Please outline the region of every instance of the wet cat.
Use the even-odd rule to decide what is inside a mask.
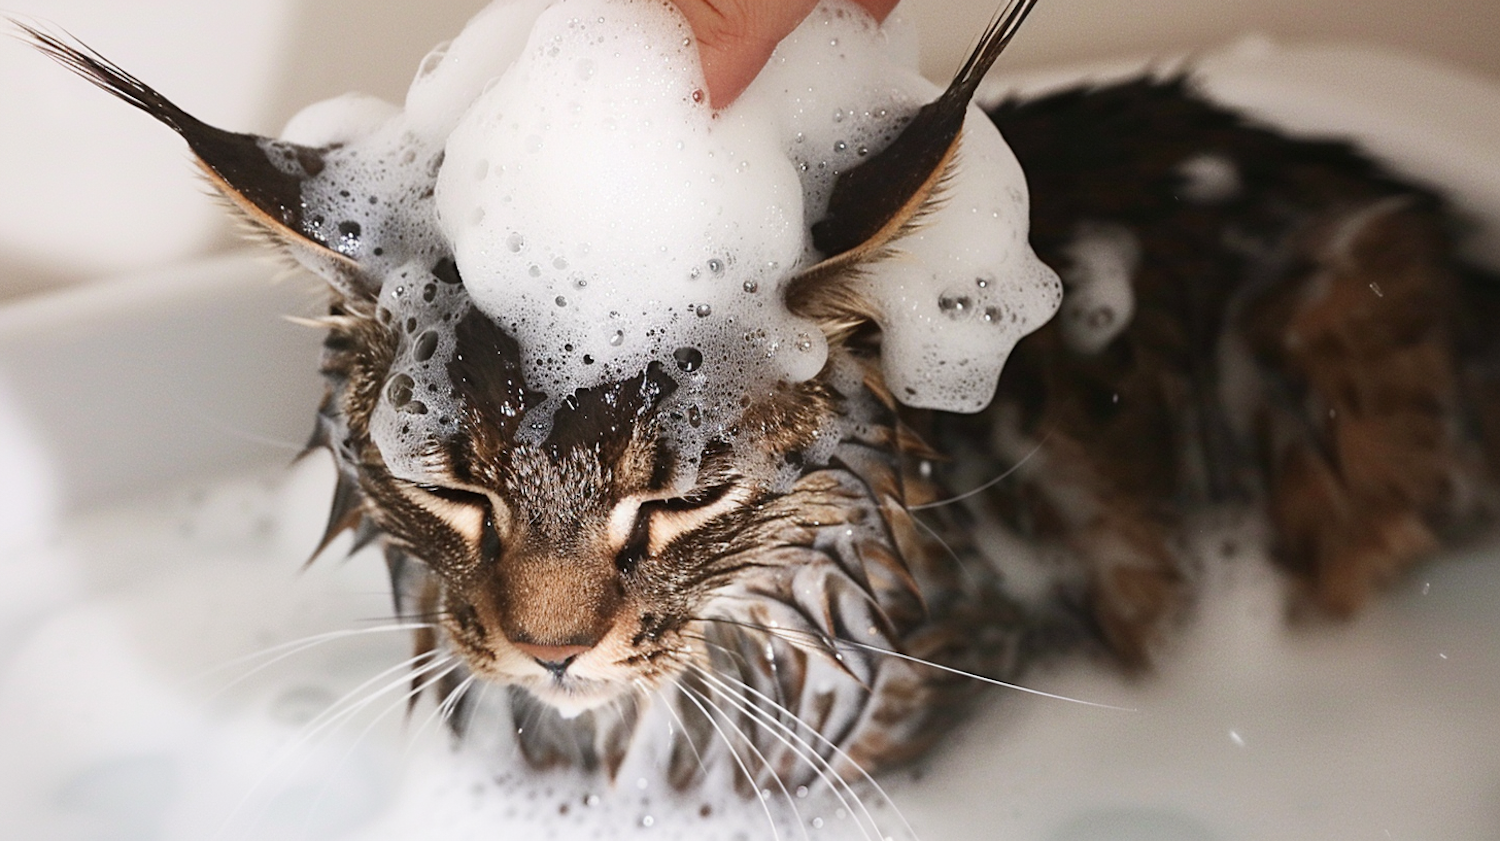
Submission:
[[[507,688],[500,714],[514,717],[520,751],[538,768],[573,765],[613,774],[639,745],[638,728],[659,707],[681,726],[660,750],[673,785],[696,785],[720,752],[737,761],[745,790],[878,770],[917,757],[948,728],[977,687],[966,672],[1011,681],[1047,658],[1090,651],[1138,667],[1192,606],[1193,564],[1172,539],[1193,510],[1232,502],[1264,509],[1276,554],[1315,606],[1342,615],[1477,514],[1490,467],[1480,442],[1493,409],[1492,287],[1452,257],[1451,224],[1437,196],[1398,181],[1345,145],[1289,140],[1197,97],[1189,80],[1142,81],[999,104],[989,111],[1025,168],[1032,192],[1030,242],[1067,285],[1059,316],[1019,344],[987,409],[971,415],[910,406],[881,366],[888,315],[861,280],[934,211],[963,160],[960,131],[973,89],[1033,5],[1021,2],[1000,16],[949,89],[837,184],[808,237],[819,256],[782,290],[787,309],[819,326],[829,357],[815,376],[746,390],[726,421],[682,397],[705,365],[701,350],[686,346],[625,376],[558,395],[538,389],[515,331],[470,302],[460,261],[439,249],[395,281],[370,269],[401,237],[327,216],[309,190],[341,152],[208,128],[97,54],[29,29],[40,48],[185,136],[214,184],[252,221],[331,283],[323,372],[329,384],[312,445],[333,452],[340,478],[327,539],[353,529],[356,545],[383,544],[399,614],[418,623],[416,685],[436,685],[462,729],[482,713],[466,707],[477,681]],[[995,318],[988,275],[936,301],[955,325]],[[378,198],[410,215],[429,213],[438,161],[412,158],[412,190]],[[682,445],[683,430],[706,430],[694,446]]]

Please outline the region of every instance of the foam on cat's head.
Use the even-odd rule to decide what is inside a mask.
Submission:
[[[433,417],[452,417],[441,387],[446,341],[415,366],[415,336],[456,323],[457,308],[474,305],[518,339],[527,385],[553,398],[525,428],[544,436],[551,406],[572,392],[632,376],[658,362],[680,382],[674,397],[684,421],[676,435],[689,451],[732,425],[747,394],[817,375],[828,355],[818,326],[790,314],[781,298],[785,282],[820,258],[809,237],[838,174],[878,151],[938,89],[917,74],[898,22],[881,27],[847,0],[824,2],[777,50],[767,67],[739,100],[718,112],[708,106],[695,42],[675,6],[646,0],[500,0],[424,61],[400,113],[357,99],[322,105],[293,124],[299,139],[343,142],[305,192],[310,208],[383,284],[381,305],[418,321],[391,377],[434,397],[423,403]],[[975,109],[966,123],[957,174],[945,184],[941,202],[894,254],[864,274],[861,287],[881,315],[884,372],[898,398],[915,406],[972,412],[987,404],[1010,346],[1055,310],[1061,287],[1027,246],[1027,198],[1020,168],[988,119]],[[446,432],[389,404],[376,409],[374,437],[400,474],[403,454]],[[466,296],[443,296],[447,309],[401,297],[451,254]]]

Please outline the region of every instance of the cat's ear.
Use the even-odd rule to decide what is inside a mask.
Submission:
[[[891,245],[916,226],[942,199],[942,186],[953,167],[968,106],[984,76],[1014,36],[1038,0],[1012,0],[990,24],[943,94],[923,107],[886,148],[836,179],[825,216],[812,227],[813,243],[824,259],[790,281],[786,298],[791,311],[820,321],[829,335],[836,335],[852,324],[876,319],[872,307],[854,292],[852,282],[865,266],[891,255]]]
[[[308,265],[313,266],[346,295],[358,297],[369,295],[357,262],[341,249],[341,239],[326,230],[322,220],[305,214],[302,192],[303,183],[321,173],[328,149],[309,147],[255,135],[229,132],[200,121],[139,80],[81,43],[72,42],[22,22],[13,21],[26,42],[112,95],[145,112],[183,136],[208,180],[252,226]]]

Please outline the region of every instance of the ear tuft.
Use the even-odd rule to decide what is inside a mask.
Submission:
[[[74,38],[56,35],[21,21],[11,21],[24,41],[104,91],[141,110],[178,133],[186,140],[211,184],[258,230],[270,234],[276,242],[293,250],[311,250],[310,257],[333,262],[337,271],[357,270],[357,263],[324,235],[318,220],[303,217],[302,184],[322,171],[327,149],[313,148],[250,134],[227,132],[196,119],[155,90]]]
[[[952,175],[958,157],[962,128],[969,104],[980,82],[1035,6],[1038,0],[1013,0],[992,21],[944,93],[922,108],[886,148],[836,180],[824,218],[812,226],[814,246],[826,258],[791,281],[785,299],[794,313],[817,320],[831,338],[852,331],[851,324],[877,319],[871,304],[861,301],[854,287],[862,268],[894,255],[894,243],[913,230],[943,202],[943,186]]]

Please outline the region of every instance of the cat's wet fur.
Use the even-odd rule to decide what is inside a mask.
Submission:
[[[696,784],[714,725],[700,701],[719,677],[751,687],[741,699],[773,715],[772,698],[829,746],[815,762],[749,721],[741,729],[768,759],[741,780],[748,794],[770,776],[791,785],[814,781],[821,761],[846,778],[914,759],[955,723],[977,685],[917,659],[1012,681],[1048,658],[1086,652],[1142,667],[1193,606],[1194,569],[1173,535],[1202,506],[1240,504],[1265,513],[1275,555],[1302,592],[1298,603],[1343,616],[1483,511],[1496,452],[1500,359],[1490,335],[1500,286],[1453,257],[1454,224],[1437,196],[1396,179],[1344,144],[1291,140],[1200,98],[1187,80],[1143,80],[1001,104],[990,110],[1031,181],[1033,246],[1065,275],[1090,272],[1081,250],[1091,236],[1120,247],[1134,310],[1079,309],[1103,341],[1083,346],[1057,321],[1020,343],[990,408],[971,416],[906,409],[890,396],[880,374],[873,308],[826,266],[789,287],[792,307],[823,325],[831,355],[818,377],[753,395],[732,435],[686,460],[663,442],[674,372],[662,366],[567,396],[540,441],[518,436],[526,411],[547,397],[527,388],[514,338],[471,306],[461,311],[446,377],[461,408],[455,432],[421,453],[432,483],[396,478],[371,435],[372,415],[408,336],[381,311],[357,264],[287,199],[286,179],[323,152],[207,128],[102,58],[33,30],[42,48],[185,135],[213,180],[251,219],[320,267],[333,290],[322,369],[328,384],[312,445],[332,451],[340,476],[328,533],[383,543],[399,615],[438,623],[415,637],[418,650],[459,653],[466,667],[440,681],[443,694],[480,679],[508,687],[522,755],[537,768],[571,766],[613,774],[625,759],[644,705],[671,703],[682,726],[666,774],[680,788]],[[942,179],[924,176],[883,218],[850,227],[885,231],[881,243],[853,236],[848,263],[881,257]],[[1040,577],[978,544],[998,529],[1043,550]],[[457,284],[457,267],[445,256],[432,265],[433,276]],[[935,504],[1003,475],[1004,480],[951,504]],[[952,137],[927,158],[951,165]],[[815,444],[832,427],[843,431],[833,447]]]

